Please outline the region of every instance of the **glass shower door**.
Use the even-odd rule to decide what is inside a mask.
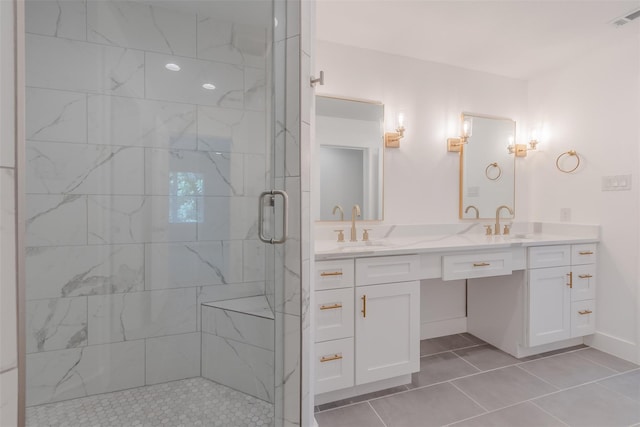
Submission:
[[[283,190],[282,150],[275,150],[276,119],[284,113],[284,78],[275,83],[275,70],[284,68],[274,54],[274,4],[270,1],[139,1],[84,0],[50,1],[26,0],[26,160],[27,250],[26,254],[27,404],[32,421],[45,414],[43,405],[144,387],[150,390],[190,380],[186,389],[200,387],[195,379],[247,395],[253,405],[268,405],[271,423],[283,402],[276,392],[283,348],[282,323],[275,320],[284,274],[284,249],[276,246],[286,233],[284,193],[261,195],[264,191]],[[202,420],[216,416],[209,406]]]

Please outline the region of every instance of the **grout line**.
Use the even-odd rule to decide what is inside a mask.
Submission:
[[[629,400],[634,403],[638,403],[637,400],[634,399],[628,396],[610,388],[605,385],[600,383],[599,381],[595,382],[595,385],[599,386],[607,390],[628,400]]]
[[[564,425],[568,426],[569,425],[553,414],[543,408],[532,400],[530,400],[526,401],[530,403],[545,413],[549,415],[560,422]]]
[[[421,355],[420,358],[432,356],[441,354],[449,352],[453,352],[457,351],[462,350],[489,345],[487,344],[474,344],[474,345],[452,349],[440,351],[440,352],[425,354],[426,355]]]
[[[463,394],[483,410],[487,413],[490,411],[472,397],[467,393],[459,387],[454,384],[453,381],[449,381],[448,383]]]
[[[620,373],[620,371],[619,371],[601,363],[588,358],[580,355],[579,352],[580,351],[584,350],[585,349],[581,349],[577,351],[576,352],[576,356],[577,356],[582,359],[600,366],[605,368],[614,372]]]
[[[369,406],[374,412],[383,425],[385,427],[387,427],[387,425],[382,418],[371,404],[370,401],[367,401],[367,403]]]
[[[558,386],[552,383],[522,367],[518,365],[513,365],[517,368],[528,374],[541,381],[549,385],[558,391],[562,389]]]

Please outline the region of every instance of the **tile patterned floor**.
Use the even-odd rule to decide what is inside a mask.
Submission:
[[[430,426],[485,427],[595,426],[600,427],[640,425],[640,366],[628,362],[591,348],[580,346],[521,359],[516,359],[468,334],[458,334],[421,341],[421,371],[413,375],[411,384],[316,407],[315,417],[321,427],[426,427]]]
[[[194,378],[183,380],[109,393],[27,408],[27,427],[55,426],[60,427],[107,427],[147,426],[152,427],[169,426],[173,427],[210,426],[237,427],[269,426],[273,424],[273,405],[203,378]]]

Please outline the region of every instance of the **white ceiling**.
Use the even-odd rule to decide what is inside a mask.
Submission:
[[[605,0],[601,1],[572,0],[566,1],[540,0],[536,1],[506,0],[497,1],[477,0],[462,1],[454,0],[317,0],[316,8],[317,24],[317,39],[462,67],[520,79],[527,79],[542,71],[551,69],[594,48],[603,47],[630,37],[640,37],[640,18],[627,25],[616,28],[611,23],[614,19],[640,8],[640,0],[630,1]]]

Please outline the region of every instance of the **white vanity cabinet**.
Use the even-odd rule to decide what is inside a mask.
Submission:
[[[359,385],[408,374],[419,371],[420,309],[420,285],[417,279],[419,272],[419,257],[415,255],[356,259],[356,301],[357,305],[355,327],[355,350],[356,354],[355,383]]]
[[[595,290],[596,280],[595,267],[596,245],[591,244],[544,246],[529,248],[527,285],[528,293],[528,346],[532,347],[591,334],[595,331]]]
[[[418,255],[316,261],[315,322],[316,395],[341,390],[342,396],[360,394],[359,386],[408,375],[419,370],[420,306],[419,259]]]
[[[316,393],[323,393],[354,386],[354,380],[354,289],[354,263],[352,259],[342,260],[317,262],[315,269],[315,304],[314,308],[315,322],[315,351]]]

